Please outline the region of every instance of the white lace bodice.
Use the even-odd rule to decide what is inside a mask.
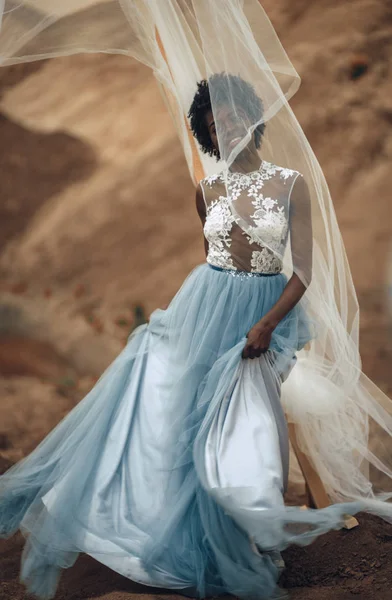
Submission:
[[[279,273],[282,269],[282,258],[287,243],[289,224],[289,211],[291,191],[299,172],[287,169],[263,161],[259,170],[248,174],[243,174],[226,171],[207,177],[201,182],[206,206],[206,219],[204,227],[204,234],[209,244],[207,263],[226,269],[262,273]]]

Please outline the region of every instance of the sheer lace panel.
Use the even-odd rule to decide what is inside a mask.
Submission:
[[[299,172],[287,169],[263,161],[259,170],[248,174],[225,171],[207,177],[201,181],[206,207],[206,219],[204,227],[204,234],[209,244],[207,262],[212,265],[227,269],[263,273],[279,273],[282,269],[282,258],[287,244],[289,225],[289,211],[290,193]]]

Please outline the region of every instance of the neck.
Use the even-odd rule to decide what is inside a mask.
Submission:
[[[252,151],[247,148],[245,148],[235,159],[229,168],[229,172],[250,173],[259,170],[261,163],[261,159],[257,152],[258,151]]]

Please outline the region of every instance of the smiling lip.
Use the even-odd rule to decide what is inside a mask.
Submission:
[[[232,147],[238,143],[241,139],[242,138],[238,136],[234,138],[229,142],[229,147]]]

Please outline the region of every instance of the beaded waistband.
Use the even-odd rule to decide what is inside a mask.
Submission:
[[[226,269],[207,263],[210,268],[215,270],[229,274],[232,276],[237,277],[247,278],[252,277],[267,277],[279,275],[281,272],[272,273],[254,272],[241,271],[239,270]]]

